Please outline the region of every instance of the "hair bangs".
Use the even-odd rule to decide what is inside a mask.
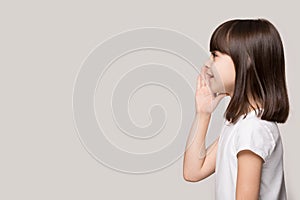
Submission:
[[[229,21],[220,25],[213,33],[211,37],[210,44],[210,52],[217,51],[218,51],[225,54],[230,55],[229,46],[229,36],[234,23],[233,22],[235,21]]]

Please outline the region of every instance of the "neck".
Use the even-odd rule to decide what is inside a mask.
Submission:
[[[249,96],[249,101],[250,105],[254,106],[253,107],[249,106],[248,111],[249,112],[253,110],[259,109],[262,108],[262,104],[258,101],[254,101],[253,97],[251,95],[247,95]]]

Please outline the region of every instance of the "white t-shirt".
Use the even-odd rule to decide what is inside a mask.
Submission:
[[[260,188],[259,200],[287,200],[286,193],[283,165],[283,148],[280,134],[277,123],[263,120],[256,116],[254,109],[253,111],[249,112],[245,120],[242,115],[235,124],[230,124],[226,120],[219,138],[216,162],[215,178],[216,190],[216,200],[234,200],[236,195],[237,165],[237,155],[240,150],[250,150],[260,156],[265,162],[263,163]]]

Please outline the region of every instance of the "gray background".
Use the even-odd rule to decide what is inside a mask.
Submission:
[[[300,193],[297,186],[300,175],[296,170],[300,168],[298,156],[299,148],[299,122],[297,118],[299,114],[299,63],[298,48],[300,35],[298,26],[299,12],[295,3],[291,1],[272,2],[255,0],[247,2],[234,1],[218,2],[202,2],[198,1],[177,3],[173,1],[86,1],[82,2],[66,1],[19,1],[1,2],[0,9],[1,30],[0,45],[1,86],[0,167],[0,199],[147,199],[214,199],[214,175],[201,182],[195,183],[185,182],[182,176],[182,158],[168,168],[153,173],[142,175],[135,175],[120,173],[103,166],[90,156],[83,147],[77,137],[73,121],[71,100],[73,83],[83,60],[96,45],[113,35],[128,29],[149,26],[170,28],[186,34],[207,48],[209,38],[213,30],[223,21],[233,18],[247,18],[264,17],[273,22],[281,34],[284,42],[286,57],[288,86],[291,106],[291,112],[288,122],[280,127],[285,150],[285,167],[286,181],[289,199],[300,199]]]

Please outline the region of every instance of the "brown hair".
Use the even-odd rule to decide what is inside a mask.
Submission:
[[[260,104],[263,109],[259,114],[263,120],[272,121],[283,123],[287,120],[289,113],[289,101],[287,93],[285,74],[285,63],[283,45],[279,34],[274,25],[265,19],[236,19],[222,23],[213,33],[210,42],[210,51],[219,51],[228,55],[232,58],[235,68],[236,74],[234,92],[230,102],[225,112],[225,116],[228,121],[235,123],[240,116],[248,113],[250,107],[255,108]],[[251,105],[250,98],[253,98],[256,105]]]

